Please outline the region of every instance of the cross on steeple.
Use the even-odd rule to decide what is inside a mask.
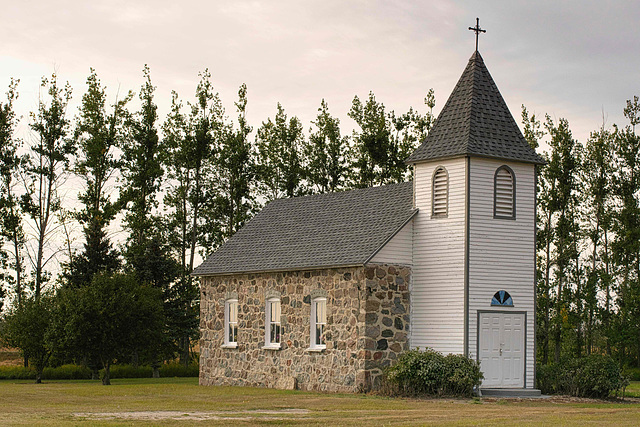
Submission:
[[[486,33],[486,30],[480,28],[479,23],[479,18],[476,18],[476,26],[474,27],[469,27],[469,30],[471,30],[475,32],[476,36],[476,52],[478,52],[478,39],[479,33]]]

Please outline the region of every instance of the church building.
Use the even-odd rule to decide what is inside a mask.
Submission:
[[[201,281],[200,385],[242,385],[342,392],[368,391],[379,386],[383,370],[409,349],[428,347],[444,353],[464,354],[480,362],[484,377],[482,388],[534,389],[535,385],[535,232],[536,167],[545,161],[528,145],[476,49],[428,136],[406,161],[413,169],[413,182],[272,201],[193,272]]]

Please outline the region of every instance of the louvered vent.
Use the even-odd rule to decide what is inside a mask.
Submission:
[[[511,171],[505,167],[502,167],[497,170],[495,177],[495,217],[506,218],[515,218],[514,193],[514,179]]]
[[[443,168],[438,168],[433,177],[433,203],[432,216],[447,216],[448,212],[448,172]]]

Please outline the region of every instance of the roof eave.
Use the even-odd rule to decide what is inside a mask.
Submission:
[[[408,159],[404,161],[407,164],[413,165],[421,163],[434,162],[438,161],[454,159],[458,158],[471,157],[493,159],[506,161],[523,163],[539,165],[545,165],[546,163],[545,159],[537,160],[528,160],[511,158],[507,157],[487,155],[474,154],[468,153],[463,154],[459,154],[447,156],[428,158],[429,159],[411,160]]]
[[[194,270],[190,275],[194,277],[230,276],[236,275],[247,274],[270,273],[301,271],[309,271],[340,268],[345,268],[362,267],[365,265],[361,263],[349,263],[347,264],[335,264],[314,266],[296,267],[287,268],[267,269],[248,270],[231,272],[198,273]]]

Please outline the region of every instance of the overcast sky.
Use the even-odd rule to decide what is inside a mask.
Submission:
[[[480,52],[518,123],[521,103],[536,113],[568,118],[575,136],[582,140],[601,124],[603,109],[608,123],[625,123],[621,112],[626,100],[640,93],[640,2],[634,1],[436,1],[174,1],[5,1],[0,18],[0,90],[4,91],[11,77],[21,78],[18,110],[24,115],[37,105],[39,78],[56,70],[61,80],[68,80],[74,88],[73,114],[84,90],[89,68],[94,66],[113,100],[117,91],[138,90],[142,81],[142,68],[145,63],[150,65],[161,115],[167,114],[171,90],[176,90],[185,102],[192,99],[198,79],[198,72],[208,67],[229,115],[234,116],[233,105],[240,83],[248,84],[248,120],[255,127],[275,112],[277,101],[282,103],[287,113],[301,117],[307,130],[323,97],[327,100],[332,113],[340,118],[346,131],[354,125],[346,116],[354,95],[366,97],[370,90],[390,109],[403,113],[410,106],[425,111],[423,99],[429,87],[436,89],[436,114],[441,109],[474,50],[474,34],[468,30],[478,16],[487,33],[480,36]]]

